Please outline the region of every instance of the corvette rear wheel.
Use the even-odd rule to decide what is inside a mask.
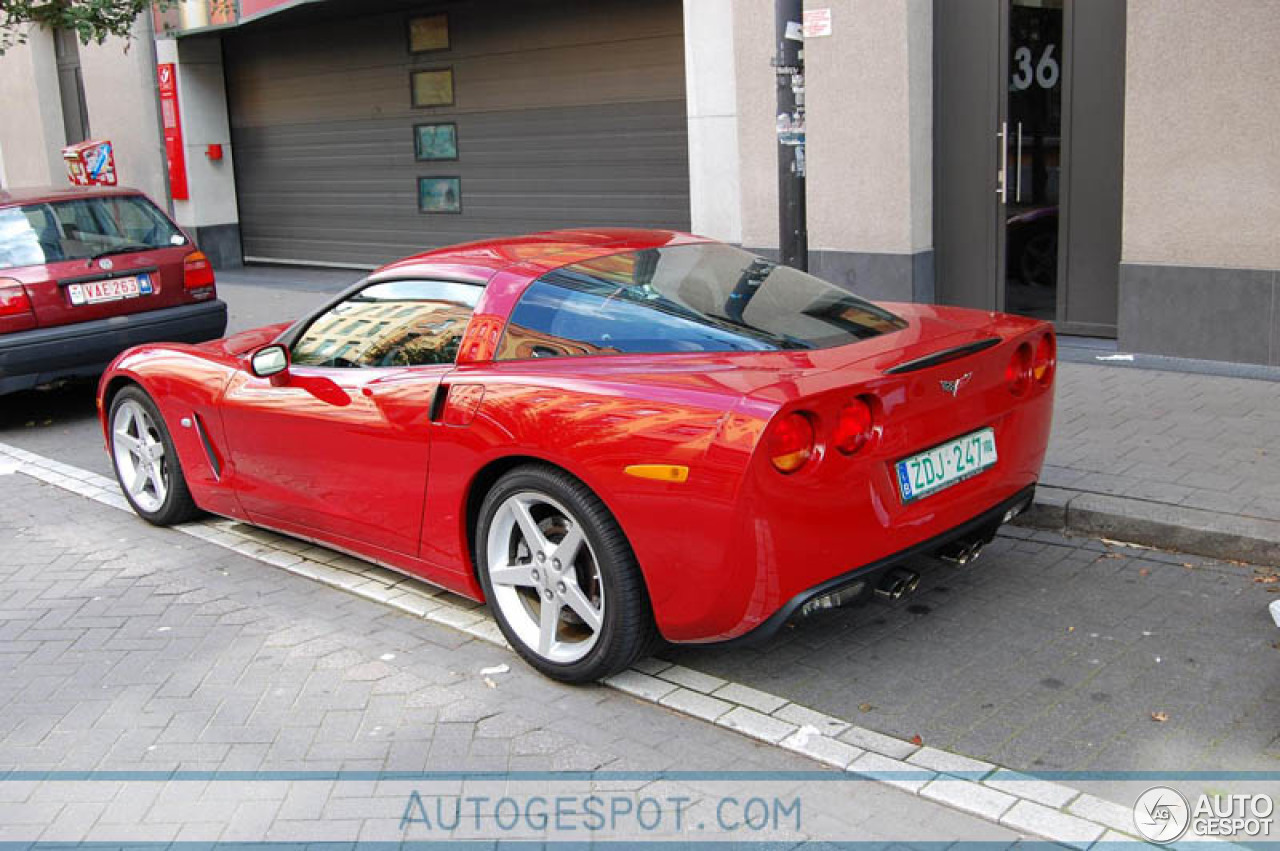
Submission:
[[[142,389],[135,386],[123,389],[112,400],[110,411],[110,440],[112,460],[117,479],[127,499],[138,515],[152,524],[163,526],[183,522],[197,516],[199,512],[189,492],[171,439],[156,405]]]
[[[651,646],[655,632],[650,604],[640,571],[621,529],[600,500],[580,482],[557,469],[531,464],[505,474],[487,495],[480,512],[476,549],[480,578],[492,612],[508,641],[526,661],[550,678],[575,683],[595,680],[625,669]]]

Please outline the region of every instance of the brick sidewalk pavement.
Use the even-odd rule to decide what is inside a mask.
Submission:
[[[1059,367],[1054,427],[1042,483],[1089,492],[1116,495],[1280,522],[1280,384],[1260,380],[1065,363]]]
[[[10,770],[363,771],[677,770],[814,770],[816,763],[598,687],[563,687],[536,675],[505,650],[265,566],[235,553],[149,526],[125,514],[16,474],[0,476],[0,766]],[[396,839],[405,789],[368,782],[155,783],[123,782],[64,784],[0,779],[0,840],[135,841],[302,839]],[[826,784],[805,793],[818,802],[815,829],[860,840],[1015,839],[1008,830],[879,784]]]

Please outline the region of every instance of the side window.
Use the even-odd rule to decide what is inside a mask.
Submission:
[[[483,288],[478,285],[441,281],[393,281],[368,286],[321,314],[306,328],[293,345],[292,361],[298,365],[349,368],[410,366],[453,363],[464,332]]]

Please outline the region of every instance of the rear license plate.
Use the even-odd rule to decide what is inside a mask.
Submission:
[[[74,284],[68,286],[68,297],[73,305],[94,304],[138,297],[151,294],[153,289],[150,277],[147,273],[136,276]]]
[[[997,462],[997,454],[993,428],[985,428],[897,462],[896,471],[901,495],[904,502],[909,502],[936,492],[985,470]]]

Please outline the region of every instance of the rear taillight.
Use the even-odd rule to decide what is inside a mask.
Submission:
[[[1033,379],[1033,357],[1031,347],[1028,343],[1023,343],[1017,348],[1006,369],[1006,381],[1010,391],[1016,396],[1022,396],[1027,392]]]
[[[1040,340],[1036,348],[1032,370],[1034,379],[1042,385],[1046,385],[1051,381],[1056,362],[1056,344],[1053,333],[1046,333]]]
[[[874,418],[871,406],[863,398],[858,398],[840,411],[832,442],[837,450],[846,455],[853,455],[862,449],[871,439],[874,426]]]
[[[11,284],[0,285],[0,333],[27,330],[36,326],[34,311],[28,295],[22,286],[15,282]]]
[[[809,417],[803,413],[793,412],[783,416],[773,424],[766,439],[767,452],[774,467],[781,473],[790,474],[800,470],[814,454],[814,427]]]
[[[32,312],[30,300],[24,288],[18,284],[11,286],[0,286],[0,317],[11,317],[24,315]]]
[[[215,284],[214,270],[206,255],[199,251],[195,251],[184,258],[184,288],[189,291],[208,288],[212,289]]]

